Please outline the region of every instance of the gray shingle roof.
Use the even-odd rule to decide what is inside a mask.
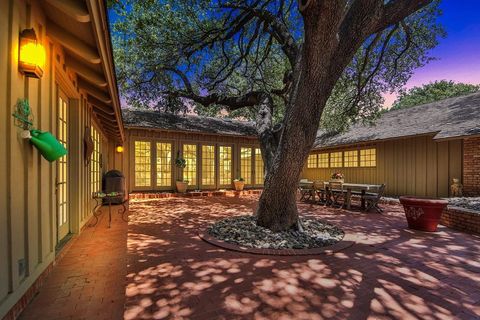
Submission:
[[[373,126],[362,124],[355,124],[346,132],[334,135],[328,135],[323,131],[319,130],[314,148],[329,147],[334,146],[389,139],[426,134],[435,134],[434,139],[441,139],[459,137],[480,134],[480,92],[464,96],[446,99],[444,100],[395,111],[386,112],[377,120]]]
[[[240,136],[256,136],[256,130],[254,124],[251,122],[239,121],[226,118],[219,118],[190,115],[177,115],[155,111],[143,110],[123,109],[123,119],[125,127],[138,127],[176,131],[204,133]]]

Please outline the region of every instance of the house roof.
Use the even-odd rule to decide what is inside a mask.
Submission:
[[[173,131],[194,132],[198,133],[217,134],[239,136],[256,136],[256,130],[254,124],[250,122],[228,119],[230,118],[219,118],[190,115],[176,115],[157,111],[141,110],[123,109],[123,117],[124,123],[127,128],[148,128]]]
[[[321,130],[319,130],[313,149],[335,146],[391,139],[410,136],[429,134],[434,134],[434,140],[453,138],[480,134],[480,92],[459,97],[451,98],[405,109],[386,112],[372,125],[358,123],[350,127],[348,131],[338,134],[328,134]]]

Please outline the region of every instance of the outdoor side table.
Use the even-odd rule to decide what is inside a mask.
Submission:
[[[95,226],[99,220],[99,216],[103,213],[99,210],[105,202],[107,203],[109,208],[108,212],[109,216],[109,228],[111,227],[112,213],[112,204],[117,204],[111,202],[117,201],[119,197],[123,197],[123,193],[119,192],[112,192],[107,194],[102,192],[94,192],[92,196],[96,203],[96,204],[92,211],[93,215],[96,221],[89,226]],[[128,223],[128,217],[124,214],[127,213],[126,203],[128,200],[121,202],[122,208],[118,210],[118,213],[122,214],[122,219]]]

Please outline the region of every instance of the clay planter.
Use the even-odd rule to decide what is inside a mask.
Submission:
[[[187,191],[188,183],[189,182],[180,181],[176,181],[176,186],[177,192],[181,193],[185,193]]]
[[[399,198],[402,205],[403,205],[409,228],[422,231],[433,232],[437,231],[437,227],[443,211],[448,203],[446,200],[432,199],[410,196],[403,196]]]
[[[234,180],[234,186],[236,191],[242,191],[244,188],[245,182],[243,181],[238,180]]]
[[[344,179],[330,179],[329,181],[331,182],[344,183]]]

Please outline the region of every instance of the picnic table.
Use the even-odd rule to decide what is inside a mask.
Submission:
[[[363,197],[367,192],[376,191],[381,187],[381,185],[373,184],[351,183],[342,183],[343,190],[346,190],[346,194],[344,206],[348,209],[351,209],[351,198],[352,192],[357,192],[361,197],[361,205],[362,209],[365,209],[365,201]],[[312,181],[301,181],[299,186],[309,187],[313,188],[314,182]],[[329,181],[323,181],[324,188],[327,190],[329,185]]]

